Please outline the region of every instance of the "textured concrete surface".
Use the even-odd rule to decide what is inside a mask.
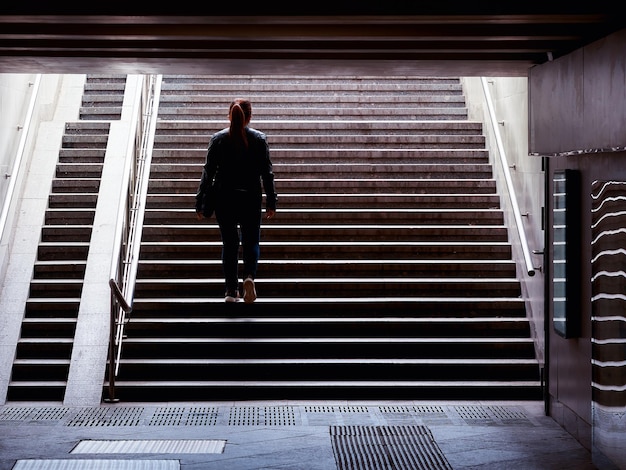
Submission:
[[[0,470],[38,468],[47,470],[74,468],[77,463],[89,469],[162,468],[250,470],[255,469],[281,469],[330,470],[386,468],[403,469],[566,469],[571,470],[594,469],[591,454],[553,420],[545,416],[542,402],[312,402],[302,403],[280,402],[243,402],[221,403],[208,402],[177,404],[108,404],[97,407],[71,407],[53,404],[11,404],[0,407]],[[215,442],[224,440],[223,452],[178,450],[210,448]],[[102,452],[86,453],[77,451],[88,441],[87,449],[100,449],[97,440],[103,440]],[[126,453],[111,449],[127,449]]]

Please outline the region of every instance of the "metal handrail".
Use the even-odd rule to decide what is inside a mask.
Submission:
[[[147,109],[145,131],[143,137],[140,164],[137,175],[137,183],[134,196],[134,205],[131,211],[131,220],[128,249],[129,258],[126,264],[128,270],[124,285],[126,298],[132,300],[134,296],[135,282],[138,265],[140,245],[143,229],[143,221],[146,207],[149,179],[149,174],[152,157],[152,150],[156,128],[162,75],[151,75],[149,103]]]
[[[127,303],[121,290],[116,280],[114,279],[110,279],[109,284],[116,301],[119,305],[122,310],[128,314],[132,311],[132,307]]]
[[[109,285],[111,289],[111,325],[109,343],[109,362],[108,366],[109,396],[107,401],[117,401],[115,394],[115,378],[118,372],[125,326],[132,310],[143,218],[147,194],[147,186],[156,122],[161,76],[150,75],[145,78],[144,83],[136,98],[137,102],[133,108],[135,113],[131,122],[138,123],[129,140],[124,178],[117,223]],[[139,119],[138,111],[142,111],[142,118]]]
[[[29,133],[31,121],[33,116],[41,80],[42,75],[38,73],[34,82],[30,100],[24,120],[24,124],[21,128],[22,132],[11,171],[8,175],[10,179],[5,198],[5,202],[2,208],[2,212],[0,215],[0,241],[3,239],[11,203],[17,182],[17,176],[19,172],[26,145],[27,138]]]
[[[485,77],[481,77],[481,82],[489,114],[490,122],[492,126],[504,175],[513,212],[516,223],[516,227],[519,237],[528,275],[533,277],[535,272],[526,235],[523,228],[523,222],[510,172],[505,150],[499,130],[494,107]]]

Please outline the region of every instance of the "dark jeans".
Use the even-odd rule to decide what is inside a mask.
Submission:
[[[260,240],[261,206],[262,200],[261,196],[253,192],[241,191],[232,191],[219,195],[215,211],[215,215],[220,229],[222,241],[222,261],[226,290],[232,292],[238,290],[238,261],[240,241],[243,249],[243,279],[249,276],[255,279],[260,253]]]

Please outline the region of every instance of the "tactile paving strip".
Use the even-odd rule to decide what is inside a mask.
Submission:
[[[330,433],[332,446],[338,470],[439,470],[451,470],[452,468],[434,440],[432,434],[426,426],[330,426]]]
[[[335,405],[331,404],[311,405],[297,405],[249,406],[204,406],[200,405],[180,406],[102,406],[98,407],[32,406],[0,406],[0,426],[38,424],[78,427],[176,426],[298,426],[397,425],[422,425],[431,427],[442,425],[534,425],[522,409],[514,405],[447,405],[391,404],[371,406],[363,405]]]
[[[278,406],[258,407],[252,406],[250,407],[234,407],[230,408],[230,412],[228,424],[236,426],[240,425],[245,426],[288,426],[296,424],[295,412],[293,407],[289,406]]]
[[[70,453],[73,454],[215,454],[224,452],[226,441],[222,440],[175,439],[177,440],[81,440]]]
[[[67,425],[70,426],[136,426],[140,424],[140,419],[143,412],[143,407],[122,407],[116,408],[103,407],[99,408],[88,408],[80,411]]]
[[[69,408],[61,407],[49,407],[7,407],[0,412],[0,421],[7,420],[30,421],[46,421],[61,420],[68,414]]]
[[[12,470],[119,470],[180,470],[180,463],[178,460],[146,460],[142,461],[134,460],[85,459],[77,460],[54,459],[35,459],[31,460],[18,460]]]
[[[215,407],[159,407],[154,412],[148,423],[149,426],[208,426],[216,424],[219,410]]]

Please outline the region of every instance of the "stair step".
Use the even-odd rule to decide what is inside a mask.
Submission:
[[[42,242],[49,243],[66,243],[89,242],[91,238],[92,230],[92,225],[45,225],[42,227],[41,238]]]
[[[449,101],[465,104],[460,83],[421,83],[409,80],[389,82],[387,78],[381,77],[377,80],[362,81],[344,80],[340,77],[334,77],[324,81],[312,81],[304,76],[302,82],[296,79],[279,80],[269,77],[265,79],[245,82],[241,81],[205,82],[197,81],[193,84],[184,84],[178,80],[174,85],[165,78],[162,86],[165,97],[182,91],[188,103],[199,97],[211,103],[216,110],[224,106],[225,99],[230,101],[233,93],[237,94],[244,86],[250,100],[254,102],[273,104],[277,100],[291,104],[314,103],[318,100],[329,101],[331,105],[339,102],[354,101],[354,97],[363,97],[359,100],[364,103],[371,103],[373,96],[383,100],[390,96],[398,100],[403,97],[405,101],[428,101],[432,100]]]
[[[472,399],[515,400],[542,400],[539,381],[496,381],[492,380],[478,381],[397,381],[347,381],[335,380],[313,381],[219,381],[214,382],[200,381],[185,383],[174,381],[127,381],[116,381],[116,397],[123,401],[145,402],[148,397],[166,396],[176,401],[231,400],[264,400],[290,397],[294,399],[311,400],[341,400],[347,397],[357,397],[374,400],[389,399],[391,394],[396,399],[421,400]],[[105,382],[104,391],[109,386]],[[161,401],[156,398],[151,399]]]
[[[343,119],[339,121],[335,119],[322,120],[316,119],[310,119],[306,113],[308,107],[301,101],[294,103],[290,101],[290,105],[301,112],[301,119],[259,119],[254,112],[252,123],[268,135],[312,132],[317,131],[325,133],[349,130],[356,134],[360,132],[371,134],[376,133],[387,134],[404,133],[408,130],[417,135],[483,135],[483,124],[479,121],[470,121],[465,118],[451,121],[412,119],[408,120],[404,117],[393,119]],[[163,121],[158,121],[156,130],[160,133],[186,133],[190,135],[201,135],[206,137],[207,143],[213,133],[227,127],[229,122],[223,111],[222,102],[213,110],[218,113],[218,119],[186,119]],[[373,105],[367,106],[362,102],[361,109],[374,111],[378,108]]]
[[[292,151],[299,149],[320,149],[355,148],[360,150],[375,149],[385,145],[393,145],[396,152],[408,149],[418,148],[449,149],[485,149],[485,138],[481,135],[436,135],[432,136],[416,135],[368,135],[336,134],[324,135],[268,135],[268,141],[274,149],[285,148]],[[200,148],[206,147],[210,136],[157,134],[154,139],[154,148],[175,148],[179,149]]]
[[[74,192],[72,193],[54,193],[49,196],[48,201],[49,208],[65,208],[69,209],[76,208],[95,208],[97,203],[98,195],[97,193],[80,193]]]
[[[39,260],[35,261],[33,279],[83,279],[85,274],[86,264],[86,260],[66,260],[60,261],[57,259],[50,260]]]
[[[506,226],[482,225],[423,225],[387,224],[383,225],[361,224],[319,224],[313,225],[291,224],[273,224],[263,226],[263,242],[291,241],[295,239],[312,242],[321,242],[330,240],[360,242],[374,241],[383,242],[401,241],[406,242],[428,241],[449,242],[454,241],[483,242],[508,242],[508,232]],[[183,224],[153,225],[143,225],[142,235],[144,242],[154,242],[170,240],[181,242],[210,241],[221,241],[219,229],[212,218],[207,223],[189,225]]]
[[[381,224],[443,224],[447,225],[464,223],[469,224],[487,224],[500,225],[504,223],[503,212],[498,208],[474,209],[462,209],[398,208],[389,208],[383,211],[372,205],[368,207],[356,208],[289,208],[281,209],[277,216],[285,223],[328,224],[334,223],[345,224],[362,224],[371,221],[373,214]],[[144,217],[145,224],[165,224],[169,221],[175,224],[195,219],[195,205],[185,209],[159,209],[147,208]],[[64,218],[58,217],[69,222],[71,216],[77,218],[80,214],[69,213]]]
[[[64,398],[65,390],[67,382],[62,380],[54,381],[24,381],[16,382],[10,381],[7,392],[7,401],[34,402],[62,402]]]
[[[228,316],[239,315],[243,316],[253,313],[257,316],[294,316],[294,311],[300,316],[312,315],[316,317],[321,315],[340,316],[344,318],[360,317],[365,315],[378,317],[413,316],[418,312],[420,316],[447,317],[463,316],[470,318],[488,315],[517,316],[525,317],[524,300],[520,298],[504,297],[500,298],[488,297],[484,298],[476,297],[359,297],[355,298],[341,297],[301,297],[296,300],[284,298],[259,298],[252,306],[243,303],[231,304],[224,303],[223,295],[201,297],[135,298],[133,304],[133,316],[139,315],[143,312],[147,312],[151,315],[170,316],[172,312],[183,313],[187,316]]]
[[[61,337],[25,337],[18,340],[16,351],[16,359],[29,359],[40,360],[61,359],[70,360],[73,343],[73,338]]]
[[[539,371],[534,356],[534,347],[531,339],[503,337],[447,338],[441,337],[427,338],[395,336],[391,337],[371,337],[363,338],[351,336],[343,337],[262,337],[225,338],[213,337],[196,338],[187,336],[179,337],[172,337],[165,334],[158,337],[130,337],[124,341],[124,359],[148,358],[153,357],[157,363],[163,358],[187,360],[224,358],[255,359],[279,358],[306,359],[349,359],[358,358],[363,361],[374,359],[400,360],[398,358],[418,358],[423,360],[446,359],[462,362],[468,358],[490,360],[498,358],[508,364],[511,360],[524,359],[535,367],[535,374]]]
[[[364,191],[371,193],[379,192],[390,193],[402,193],[411,192],[415,194],[445,193],[452,194],[494,194],[496,188],[494,179],[482,179],[478,180],[469,178],[461,179],[419,179],[395,178],[391,179],[377,178],[275,178],[276,183],[281,189],[281,194],[288,194],[292,192],[309,192],[332,191],[336,193],[349,194]],[[149,194],[164,192],[187,194],[195,194],[198,187],[200,170],[195,177],[186,179],[156,178],[151,178],[149,184]]]
[[[98,178],[101,174],[103,165],[99,163],[63,163],[57,165],[55,174],[56,178]]]
[[[285,337],[292,335],[296,337],[325,337],[331,330],[334,335],[358,337],[384,337],[392,333],[396,335],[412,335],[418,337],[454,337],[458,338],[471,337],[478,334],[482,337],[527,337],[529,333],[527,319],[520,317],[475,317],[471,318],[419,317],[361,317],[339,318],[326,316],[286,317],[267,317],[263,316],[241,317],[148,317],[133,315],[125,330],[130,338],[149,337],[166,333],[170,337],[214,337],[225,338],[244,334],[247,337],[270,337],[279,333]]]
[[[120,365],[119,380],[129,379],[136,380],[165,380],[194,381],[194,377],[210,377],[214,381],[243,380],[261,380],[266,381],[281,380],[287,377],[293,381],[323,381],[332,378],[340,378],[346,381],[363,380],[374,381],[383,380],[392,381],[403,380],[407,377],[419,377],[421,381],[435,380],[439,381],[452,380],[491,380],[496,376],[503,381],[525,380],[530,381],[539,379],[535,360],[512,359],[506,360],[454,359],[362,359],[358,358],[338,359],[283,359],[259,358],[232,359],[216,358],[218,359],[144,360],[125,360]]]
[[[80,193],[84,192],[95,193],[99,192],[100,182],[100,178],[75,178],[67,179],[65,178],[61,179],[57,178],[52,181],[52,192],[56,194],[63,193]]]
[[[49,208],[46,210],[44,223],[47,225],[92,225],[95,215],[95,208]]]
[[[440,208],[450,209],[455,208],[462,209],[475,208],[488,209],[499,208],[499,196],[494,194],[478,195],[457,194],[453,195],[439,194],[407,194],[395,193],[387,194],[383,193],[371,194],[364,193],[356,194],[336,194],[332,193],[302,194],[290,194],[280,196],[281,210],[295,208],[315,208],[319,209],[338,208],[348,209],[365,207],[369,208],[400,209],[405,208],[412,209],[427,208],[431,209]],[[150,209],[170,209],[195,207],[195,194],[159,194],[157,195],[148,195],[146,205]]]
[[[83,278],[78,279],[31,279],[29,292],[30,298],[45,297],[51,297],[69,298],[80,297],[83,286]]]
[[[40,298],[31,298],[27,299],[26,304],[25,315],[28,316],[46,317],[73,318],[77,317],[80,304],[80,298],[59,298],[44,297]]]
[[[427,179],[440,178],[448,178],[452,171],[457,179],[468,178],[492,178],[491,166],[487,164],[423,164],[419,163],[394,165],[390,164],[348,163],[343,164],[339,163],[319,164],[310,163],[305,165],[299,164],[275,164],[273,170],[276,175],[288,175],[292,178],[350,178],[359,180],[363,178],[402,178],[408,175],[420,175]],[[151,168],[151,177],[162,179],[180,178],[187,179],[195,179],[198,183],[202,170],[202,165],[191,166],[186,164],[164,164],[154,163]]]
[[[95,135],[108,134],[110,127],[110,123],[106,122],[87,122],[75,121],[73,122],[68,122],[65,124],[64,133],[67,135]]]
[[[316,242],[261,242],[262,258],[275,260],[290,259],[406,259],[418,257],[422,259],[509,259],[511,254],[510,244],[503,242],[386,242],[375,241],[367,242],[340,242],[336,241]],[[208,258],[221,259],[222,242],[170,242],[148,242],[142,243],[141,259],[203,259]]]
[[[335,297],[340,296],[355,297],[359,295],[366,297],[429,296],[482,297],[495,296],[493,297],[517,296],[521,294],[518,280],[501,278],[467,279],[446,278],[426,279],[405,277],[401,278],[336,278],[328,277],[316,279],[288,277],[290,278],[272,279],[264,278],[256,281],[256,289],[258,293],[268,297],[292,298],[317,296],[326,297]],[[223,279],[166,279],[154,278],[152,279],[139,279],[136,284],[134,295],[153,298],[175,296],[203,297],[206,292],[223,290]],[[47,290],[69,292],[71,285],[61,284],[57,286],[47,286]],[[31,285],[33,295],[40,292]]]
[[[15,359],[11,379],[11,385],[16,385],[24,381],[31,381],[33,376],[38,377],[39,380],[46,382],[49,387],[50,382],[58,383],[66,380],[68,375],[70,364],[70,359]]]
[[[337,277],[357,276],[362,277],[379,277],[382,273],[387,276],[424,277],[440,277],[444,278],[459,277],[484,278],[495,277],[516,277],[516,264],[509,260],[396,260],[391,259],[377,260],[362,260],[328,259],[326,260],[259,260],[259,271],[264,278],[279,277],[291,277],[295,278],[319,274],[324,275],[330,271]],[[138,262],[138,274],[140,278],[179,278],[188,279],[202,277],[221,279],[223,275],[221,260],[217,259],[165,259],[151,260],[143,259]]]
[[[62,148],[59,152],[59,162],[64,163],[93,163],[102,164],[104,160],[106,149],[94,148],[85,149],[83,148]]]
[[[456,103],[448,102],[432,101],[419,104],[412,108],[404,107],[391,107],[387,109],[372,109],[354,108],[352,104],[348,104],[332,109],[307,107],[308,118],[323,121],[330,119],[355,119],[375,116],[388,119],[396,119],[400,117],[411,119],[429,120],[438,122],[455,120],[467,118],[469,111]],[[191,107],[173,102],[168,105],[161,105],[159,112],[162,120],[171,120],[177,122],[188,120],[196,120],[200,119],[211,120],[222,118],[223,111],[205,107],[200,103]],[[254,115],[253,126],[260,126],[259,121],[284,120],[301,118],[302,109],[278,108],[280,109],[256,109]]]
[[[105,148],[108,141],[108,136],[106,133],[102,134],[97,133],[89,134],[79,133],[81,134],[65,134],[62,138],[62,144],[63,148]]]
[[[40,242],[38,247],[37,258],[40,261],[52,261],[71,260],[82,261],[87,259],[89,248],[89,242],[74,242],[65,241],[61,242]]]
[[[432,79],[425,81],[417,77],[396,77],[358,78],[335,76],[337,77],[280,77],[270,76],[247,79],[237,79],[230,76],[226,79],[222,77],[207,77],[193,76],[188,78],[186,83],[180,76],[174,79],[164,76],[162,90],[165,95],[179,93],[189,97],[189,101],[198,96],[214,100],[216,109],[224,105],[224,99],[245,87],[248,93],[261,101],[265,93],[267,97],[266,102],[273,103],[279,99],[292,105],[304,102],[314,101],[317,97],[333,102],[349,100],[351,95],[364,93],[363,103],[369,103],[376,97],[391,95],[397,98],[404,97],[404,103],[412,97],[416,100],[423,100],[440,95],[446,100],[454,100],[457,96],[459,103],[465,103],[459,78],[446,83]],[[289,99],[295,94],[300,95],[298,100]],[[309,100],[302,99],[305,95]]]
[[[400,149],[383,149],[374,147],[358,146],[343,148],[335,147],[331,149],[319,147],[287,146],[283,147],[271,145],[272,163],[279,169],[281,165],[342,164],[364,165],[417,164],[427,165],[456,164],[485,165],[489,163],[487,150],[479,148],[448,149],[444,150],[435,148],[430,149],[414,148],[409,147]],[[182,145],[177,147],[167,147],[163,146],[154,150],[153,161],[154,165],[181,164],[181,159],[185,158],[185,165],[192,171],[201,172],[206,159],[206,148],[201,147],[197,148]],[[376,146],[381,147],[385,143],[380,143]]]

